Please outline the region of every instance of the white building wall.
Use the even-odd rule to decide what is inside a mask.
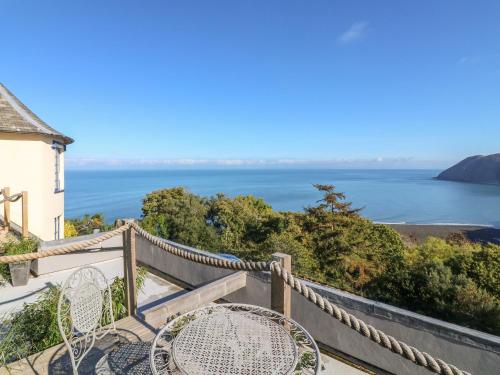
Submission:
[[[38,135],[7,133],[0,133],[0,187],[10,187],[11,194],[28,191],[28,227],[29,231],[44,241],[54,240],[54,218],[60,215],[60,238],[64,238],[64,191],[55,193],[55,152],[52,147],[54,139],[48,136]],[[21,201],[11,203],[11,221],[21,226],[22,221],[22,210]],[[64,152],[60,153],[60,172],[61,190],[64,190]],[[0,214],[3,215],[3,205],[0,205]]]

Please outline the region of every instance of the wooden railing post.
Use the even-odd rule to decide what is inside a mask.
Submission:
[[[24,238],[28,238],[29,234],[28,225],[28,192],[26,191],[22,191],[22,237]]]
[[[10,202],[6,199],[5,199],[4,203],[4,213],[3,218],[4,216],[4,227],[7,232],[10,228]],[[6,198],[6,197],[10,196],[10,188],[8,187],[4,187],[3,189],[4,197]]]
[[[125,294],[125,303],[127,310],[127,314],[130,316],[135,316],[137,312],[137,294],[136,277],[137,273],[136,268],[136,232],[134,228],[130,228],[123,232],[123,250],[124,272]]]
[[[128,298],[128,277],[127,279],[128,267],[129,246],[128,239],[128,230],[123,232],[122,232],[123,264],[124,291],[125,299],[125,306],[127,310],[127,314],[129,314],[130,308]],[[117,228],[123,225],[124,221],[118,218],[115,223]]]
[[[271,272],[271,309],[284,315],[289,318],[291,317],[291,287],[286,284],[285,283],[282,278],[273,272]],[[291,273],[291,256],[287,254],[279,253],[274,253],[272,256],[273,261],[279,262],[281,268]]]
[[[136,256],[136,232],[134,228],[130,228],[129,230],[130,255],[129,260],[129,269],[127,274],[128,278],[128,286],[130,306],[131,315],[137,315],[137,290],[136,279],[137,275]]]

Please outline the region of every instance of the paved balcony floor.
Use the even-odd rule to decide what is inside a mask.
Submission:
[[[83,361],[79,369],[79,375],[94,374],[96,365],[103,355],[110,353],[108,357],[109,368],[116,374],[151,374],[149,367],[149,351],[151,343],[156,333],[156,329],[133,317],[129,317],[116,322],[116,333],[108,335],[101,340],[97,341],[95,346]],[[61,344],[34,355],[5,367],[0,368],[0,375],[59,375],[71,373],[71,364],[65,345]],[[368,373],[346,363],[322,353],[322,360],[326,369],[320,375],[362,375]]]

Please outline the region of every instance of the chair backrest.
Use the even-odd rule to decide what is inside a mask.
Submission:
[[[105,276],[98,268],[91,266],[85,266],[72,273],[63,285],[59,300],[57,313],[59,329],[67,348],[70,356],[74,374],[78,374],[78,367],[85,356],[93,347],[96,339],[100,339],[115,328],[112,307],[111,289]]]

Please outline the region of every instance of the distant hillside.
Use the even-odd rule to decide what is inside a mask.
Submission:
[[[469,157],[440,173],[436,178],[440,180],[459,181],[466,182],[479,183],[500,184],[500,153],[484,156],[478,155]]]

